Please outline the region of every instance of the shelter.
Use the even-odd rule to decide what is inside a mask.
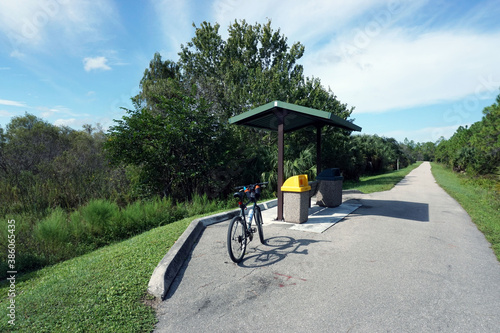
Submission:
[[[321,130],[323,126],[333,126],[345,129],[351,131],[362,131],[360,127],[329,112],[319,110],[279,101],[274,101],[266,104],[233,117],[229,119],[229,124],[241,125],[274,131],[278,131],[278,213],[277,220],[283,220],[283,195],[281,190],[284,180],[284,133],[301,129],[308,126],[315,126],[317,130],[317,163],[318,175],[321,170],[320,164],[321,156]]]

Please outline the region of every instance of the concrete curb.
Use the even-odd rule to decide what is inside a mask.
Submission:
[[[238,209],[193,220],[184,232],[159,263],[155,269],[148,284],[148,293],[162,300],[164,300],[171,285],[185,261],[188,257],[193,247],[201,233],[206,227],[212,224],[219,223],[230,219],[239,214],[240,210]],[[271,208],[277,206],[277,199],[258,204],[261,210],[266,210]]]

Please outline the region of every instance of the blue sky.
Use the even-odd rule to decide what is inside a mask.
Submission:
[[[355,107],[352,117],[365,133],[389,137],[402,141],[407,138],[416,142],[436,141],[442,136],[449,138],[459,126],[469,125],[481,119],[483,108],[493,103],[500,90],[500,0],[461,1],[419,0],[284,1],[266,0],[243,1],[231,0],[204,1],[58,0],[5,0],[0,2],[0,126],[5,127],[12,117],[31,113],[57,125],[67,125],[79,130],[84,123],[100,124],[106,129],[124,114],[120,107],[131,107],[130,98],[138,92],[140,80],[154,53],[159,51],[164,59],[177,60],[181,44],[186,44],[194,35],[193,23],[199,25],[204,21],[221,24],[221,34],[227,38],[227,26],[236,19],[244,19],[250,23],[264,23],[268,20],[288,38],[289,45],[299,40],[307,49],[300,62],[304,67],[306,76],[320,78],[325,87],[330,87],[341,102]]]

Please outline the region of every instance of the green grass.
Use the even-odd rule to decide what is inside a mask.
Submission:
[[[464,208],[470,216],[472,220],[490,243],[499,261],[500,261],[500,193],[495,188],[495,183],[492,179],[488,180],[477,178],[475,179],[462,174],[458,174],[440,164],[432,163],[432,172],[438,184]]]
[[[8,251],[7,221],[11,219],[16,221],[15,237],[18,248],[16,255],[16,266],[18,270],[26,273],[45,266],[55,264],[90,252],[104,246],[133,237],[151,229],[171,223],[191,216],[210,213],[219,210],[226,210],[235,207],[235,200],[209,200],[206,195],[194,195],[190,202],[176,203],[169,199],[162,199],[158,198],[142,201],[137,201],[121,208],[114,202],[99,199],[93,200],[75,210],[69,212],[59,208],[48,210],[44,216],[34,216],[29,214],[13,215],[0,217],[0,273],[0,280],[7,278],[7,259]]]
[[[190,222],[198,216],[193,216],[149,231],[125,241],[99,249],[93,252],[40,270],[23,276],[16,279],[16,295],[15,300],[16,310],[15,327],[8,325],[7,308],[9,301],[7,297],[9,287],[4,281],[0,288],[0,311],[2,320],[0,320],[0,331],[41,332],[149,332],[153,330],[156,320],[154,310],[143,303],[145,299],[153,300],[146,293],[148,283],[154,268],[188,226]]]
[[[151,230],[127,240],[101,248],[95,251],[16,278],[16,319],[14,328],[8,324],[7,309],[9,301],[7,297],[9,286],[5,281],[0,284],[0,309],[5,312],[0,321],[0,331],[41,332],[149,332],[153,330],[156,320],[154,309],[144,303],[153,303],[154,299],[146,293],[148,283],[152,273],[157,264],[193,220],[202,215],[197,215]],[[418,164],[405,169],[383,175],[363,178],[356,188],[369,192],[390,189]],[[60,216],[54,216],[53,225],[58,225]],[[130,210],[130,218],[136,222],[136,214]],[[228,211],[222,205],[217,211]],[[199,205],[205,200],[200,199]]]
[[[390,172],[383,174],[371,176],[367,176],[361,177],[359,182],[345,181],[343,184],[343,189],[355,189],[360,191],[364,193],[370,193],[390,190],[409,173],[420,165],[423,162],[417,162],[405,168],[395,171]]]

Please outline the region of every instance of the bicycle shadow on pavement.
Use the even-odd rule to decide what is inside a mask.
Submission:
[[[264,267],[273,265],[281,261],[290,255],[306,255],[310,252],[307,247],[311,244],[319,242],[327,242],[325,241],[306,239],[298,239],[288,236],[277,236],[266,239],[266,244],[259,244],[253,248],[250,243],[244,258],[238,265],[239,267],[253,268]]]

